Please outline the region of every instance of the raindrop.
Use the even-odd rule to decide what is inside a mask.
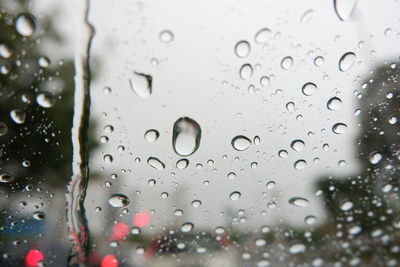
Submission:
[[[355,8],[357,3],[357,0],[334,0],[334,6],[335,12],[339,19],[343,21],[345,21],[349,19],[354,11]]]
[[[248,138],[242,135],[241,135],[234,137],[231,142],[232,145],[235,150],[239,151],[243,151],[249,148],[251,144],[251,140]]]
[[[265,240],[261,238],[258,238],[254,240],[254,242],[257,247],[261,247],[266,245],[266,240]]]
[[[233,172],[229,172],[231,173],[228,173],[227,177],[230,179],[235,179],[236,178],[236,174]]]
[[[45,92],[43,92],[37,95],[36,101],[41,107],[45,108],[49,108],[53,107],[56,101],[54,97],[51,93]]]
[[[225,229],[222,227],[219,227],[215,228],[215,233],[219,235],[220,235],[225,233]]]
[[[312,225],[316,223],[317,219],[315,216],[310,215],[310,216],[305,217],[305,223],[309,225]]]
[[[356,59],[356,55],[352,52],[347,52],[340,58],[339,63],[339,67],[340,71],[344,72],[349,70],[354,64]]]
[[[304,253],[306,250],[306,246],[304,244],[297,242],[293,243],[289,246],[289,251],[291,254],[295,254]]]
[[[289,153],[285,150],[281,150],[278,152],[278,156],[281,158],[287,158],[288,154]]]
[[[313,95],[317,89],[317,88],[316,84],[310,82],[305,84],[304,84],[302,88],[302,91],[304,95],[309,96]]]
[[[111,206],[117,208],[123,207],[126,206],[130,203],[130,201],[128,197],[122,194],[112,194],[108,201]]]
[[[388,123],[393,125],[394,124],[397,122],[397,118],[394,116],[389,116],[387,120],[388,120]]]
[[[310,9],[306,11],[305,11],[301,17],[300,20],[300,22],[305,23],[309,22],[312,18],[314,14],[314,10]]]
[[[289,203],[292,205],[301,207],[305,207],[308,206],[309,203],[307,199],[300,197],[293,197],[289,199]]]
[[[246,64],[242,65],[242,66],[239,71],[240,76],[243,80],[247,80],[251,78],[253,74],[253,67],[249,64]]]
[[[381,160],[383,156],[380,153],[376,152],[372,152],[371,154],[370,152],[369,158],[369,162],[370,160],[371,164],[375,164],[374,165],[379,163]]]
[[[356,226],[352,226],[349,230],[349,233],[352,235],[356,235],[360,233],[361,233],[362,229],[360,226],[354,225]]]
[[[328,100],[327,104],[327,108],[330,110],[335,111],[333,110],[338,110],[341,106],[342,102],[340,98],[336,97],[332,97],[332,98]]]
[[[135,226],[135,228],[134,226],[131,230],[131,234],[135,235],[139,235],[141,231],[140,228]]]
[[[132,91],[133,91],[139,96],[143,98],[145,98],[149,97],[152,93],[152,76],[134,71],[132,79],[129,80],[130,87]]]
[[[341,134],[345,133],[346,129],[347,129],[347,125],[343,123],[337,123],[333,125],[332,130],[335,134]]]
[[[263,86],[267,86],[269,84],[270,80],[267,76],[264,76],[260,78],[260,84]]]
[[[294,140],[293,142],[292,140],[291,147],[292,149],[296,151],[300,151],[303,150],[303,149],[305,145],[305,143],[301,140]]]
[[[6,44],[2,43],[0,45],[0,56],[4,58],[10,58],[12,55],[14,51],[12,50],[14,49],[10,48],[12,47]]]
[[[30,14],[26,13],[18,15],[18,16],[15,21],[15,25],[17,32],[21,35],[26,37],[30,36],[35,32],[36,28],[36,20],[34,16]]]
[[[275,182],[274,181],[270,181],[266,184],[266,188],[269,189],[273,189],[275,186]]]
[[[235,191],[230,194],[230,199],[235,201],[240,199],[241,195],[241,193],[237,191]]]
[[[176,166],[178,169],[183,169],[187,168],[187,167],[189,164],[189,160],[185,159],[180,159],[182,160],[177,161]]]
[[[41,67],[46,68],[50,66],[51,62],[49,58],[45,56],[41,56],[38,60],[39,67],[40,65]]]
[[[195,200],[193,201],[192,201],[191,205],[196,208],[200,206],[202,203],[200,200]]]
[[[194,227],[195,226],[191,223],[189,222],[185,222],[187,223],[182,224],[181,229],[181,231],[186,233],[192,231]]]
[[[173,41],[174,40],[174,36],[172,32],[168,30],[164,30],[160,32],[159,37],[160,41],[164,43],[169,43]]]
[[[158,170],[163,170],[165,168],[165,164],[162,162],[157,158],[153,157],[149,157],[147,160],[147,163],[152,167]]]
[[[293,58],[289,56],[285,57],[284,57],[281,62],[281,65],[282,69],[287,70],[291,68],[293,64]]]
[[[13,175],[9,173],[4,173],[0,174],[0,182],[3,183],[9,183],[13,181],[14,181],[14,175]]]
[[[300,170],[306,168],[307,164],[305,160],[299,160],[294,163],[294,168],[298,170]]]
[[[286,108],[289,112],[293,112],[295,108],[295,104],[293,102],[289,102],[286,104]]]
[[[348,211],[352,209],[353,207],[353,203],[351,202],[352,201],[347,200],[343,201],[340,205],[340,209],[343,211]]]
[[[103,158],[103,160],[107,163],[112,163],[113,162],[113,158],[110,154],[106,154]]]
[[[181,209],[177,209],[174,211],[174,215],[177,216],[182,216],[183,215],[183,211]]]
[[[3,136],[7,134],[8,132],[8,128],[6,124],[2,122],[0,122],[0,136]]]
[[[319,56],[315,58],[314,61],[315,66],[319,67],[323,65],[324,61],[324,58],[321,56]]]
[[[111,125],[106,125],[104,128],[104,132],[107,133],[112,133],[114,131],[114,127]]]
[[[175,122],[173,128],[173,135],[172,140],[173,148],[176,153],[181,156],[188,156],[196,152],[199,147],[201,138],[201,129],[199,124],[194,120],[187,117],[182,117]]]
[[[15,109],[10,112],[10,116],[13,121],[18,124],[23,124],[25,122],[26,118],[26,114],[23,110],[19,109]]]
[[[267,28],[263,28],[257,32],[254,39],[256,43],[261,44],[262,44],[266,43],[268,39],[271,34],[271,31]]]
[[[159,137],[159,133],[158,131],[154,129],[149,129],[151,130],[146,131],[145,135],[144,135],[146,140],[149,142],[155,142]]]
[[[248,56],[250,52],[250,45],[247,41],[241,40],[243,41],[239,41],[235,46],[234,50],[236,55],[241,58],[244,58]]]
[[[45,214],[43,212],[37,211],[35,212],[34,212],[32,217],[36,220],[41,221],[45,218]]]

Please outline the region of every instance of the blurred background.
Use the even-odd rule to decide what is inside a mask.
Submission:
[[[399,2],[392,0],[376,2],[356,0],[309,1],[158,1],[128,1],[98,0],[94,1],[0,0],[0,234],[0,266],[398,266],[400,261],[399,168],[400,153],[399,100]]]

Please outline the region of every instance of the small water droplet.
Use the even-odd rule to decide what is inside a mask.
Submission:
[[[259,145],[261,141],[261,140],[259,136],[255,136],[253,139],[253,141],[255,145]]]
[[[154,129],[149,129],[151,130],[146,131],[145,135],[145,139],[149,142],[155,142],[159,137],[159,133],[158,131]]]
[[[342,134],[346,132],[347,126],[346,124],[342,123],[337,123],[333,125],[332,130],[335,134]]]
[[[159,37],[160,41],[164,43],[170,43],[174,40],[174,36],[172,32],[168,30],[164,30],[160,32]]]
[[[327,108],[330,110],[335,111],[333,110],[338,110],[341,106],[342,102],[340,98],[336,97],[332,97],[332,98],[328,100],[327,104]]]
[[[292,205],[301,207],[305,207],[308,206],[309,203],[307,199],[300,197],[293,197],[289,199],[289,203]]]
[[[183,215],[183,211],[181,209],[177,209],[174,211],[174,215],[177,216],[182,216]]]
[[[235,150],[239,151],[243,151],[249,148],[251,144],[251,140],[248,138],[242,135],[241,135],[234,137],[231,142],[232,145]]]
[[[18,124],[23,124],[25,122],[26,118],[26,114],[23,110],[19,109],[15,109],[10,112],[10,116],[13,121]]]
[[[285,150],[281,150],[278,152],[278,156],[281,158],[287,158],[288,154],[289,153]]]
[[[266,240],[265,240],[261,238],[256,238],[254,241],[254,242],[257,247],[261,247],[266,245]]]
[[[103,158],[103,160],[107,163],[112,163],[113,162],[113,158],[112,155],[108,154],[106,154]]]
[[[193,201],[192,201],[191,205],[196,208],[200,206],[202,204],[200,200],[195,200]]]
[[[196,152],[199,147],[201,138],[201,130],[200,126],[197,122],[190,118],[186,117],[182,117],[175,122],[173,128],[173,133],[172,142],[174,151],[179,155],[184,157],[191,155]]]
[[[315,66],[319,67],[323,65],[324,61],[324,58],[321,56],[319,56],[315,58],[314,61]]]
[[[112,194],[109,199],[108,201],[111,206],[117,208],[123,207],[128,205],[130,202],[129,198],[126,196],[122,194]]]
[[[388,120],[388,123],[392,125],[396,124],[397,120],[398,119],[394,116],[389,116],[387,120]]]
[[[339,63],[339,67],[340,71],[344,72],[349,70],[354,64],[356,60],[356,55],[352,52],[347,52],[340,58]]]
[[[289,112],[293,112],[295,109],[295,104],[293,102],[289,102],[286,104],[286,108]]]
[[[309,96],[313,95],[317,89],[317,88],[316,84],[310,82],[305,84],[304,84],[302,88],[302,91],[304,95]]]
[[[299,140],[296,140],[292,141],[291,146],[292,149],[296,151],[300,151],[303,150],[303,149],[305,145],[304,141],[297,139]]]
[[[189,222],[185,222],[187,223],[182,224],[181,229],[181,231],[186,233],[192,231],[194,227],[194,224]]]
[[[356,225],[351,227],[350,226],[349,233],[352,235],[356,235],[362,232],[362,228],[360,226]]]
[[[52,94],[47,92],[42,92],[37,95],[36,101],[41,107],[46,108],[50,108],[54,106],[56,102],[56,100]]]
[[[370,160],[371,164],[375,164],[374,165],[379,163],[383,157],[379,152],[372,152],[369,156],[369,162]]]
[[[250,45],[247,41],[243,40],[241,41],[239,41],[235,46],[234,50],[236,55],[241,58],[244,58],[248,56],[250,52]]]
[[[312,225],[316,223],[317,219],[315,216],[310,215],[310,216],[305,217],[305,223],[309,225]]]
[[[229,197],[231,198],[229,199],[236,201],[240,199],[241,195],[242,194],[238,191],[235,191],[231,193]]]
[[[131,234],[135,235],[139,235],[141,231],[140,228],[135,226],[135,228],[134,226],[131,230]]]
[[[11,46],[4,43],[1,43],[0,46],[0,56],[4,58],[10,58],[13,54],[14,52],[12,47]]]
[[[357,0],[334,0],[334,6],[335,12],[339,19],[343,21],[345,21],[349,19],[354,11],[357,3]]]
[[[183,169],[187,168],[187,167],[189,164],[189,160],[185,159],[180,159],[182,160],[177,161],[176,166],[178,169]]]
[[[129,81],[130,87],[132,91],[136,93],[139,97],[145,98],[149,97],[152,93],[152,83],[153,79],[151,75],[146,74],[137,72],[135,70],[132,77]]]
[[[294,163],[294,168],[298,170],[300,170],[306,168],[307,164],[305,160],[299,160]]]
[[[293,64],[293,58],[289,56],[285,57],[284,57],[281,62],[281,65],[282,69],[287,70],[291,68]]]
[[[6,124],[2,122],[0,122],[0,136],[3,136],[7,134],[8,132],[8,128]]]
[[[270,81],[269,77],[265,76],[262,76],[260,79],[260,85],[264,86],[265,87],[266,85],[267,87]]]
[[[256,33],[254,38],[255,42],[259,44],[263,44],[267,42],[269,37],[271,36],[271,32],[270,29],[266,28],[262,28]]]
[[[165,168],[165,164],[162,162],[157,158],[153,157],[149,157],[147,160],[147,163],[152,167],[158,170],[163,170]]]
[[[240,76],[243,80],[247,80],[251,78],[253,74],[253,67],[249,64],[246,64],[242,65],[242,66],[239,71]]]
[[[15,21],[15,27],[18,33],[23,36],[27,37],[32,35],[35,32],[36,28],[36,20],[34,16],[30,14],[26,13],[18,15]]]

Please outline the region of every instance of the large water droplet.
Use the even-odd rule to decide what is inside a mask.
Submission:
[[[147,161],[148,164],[152,167],[158,170],[163,170],[165,168],[165,164],[162,162],[157,158],[153,157],[149,157]]]
[[[285,57],[284,57],[281,62],[281,65],[282,69],[287,70],[291,68],[293,64],[293,58],[289,56]]]
[[[292,205],[301,207],[305,207],[308,206],[309,203],[307,199],[300,197],[293,197],[289,199],[289,203]]]
[[[299,151],[303,150],[303,149],[305,145],[304,141],[300,140],[294,140],[293,142],[292,140],[291,147],[292,149],[296,151]]]
[[[122,194],[112,194],[109,199],[109,201],[108,201],[111,206],[117,208],[127,206],[130,202],[129,198],[126,196]]]
[[[380,153],[376,152],[372,152],[369,156],[369,161],[373,164],[378,164],[382,158],[382,155]]]
[[[3,183],[9,183],[13,181],[14,181],[14,175],[13,175],[9,173],[4,173],[0,174],[0,182]]]
[[[25,122],[26,118],[26,114],[23,110],[19,109],[15,109],[10,112],[10,116],[13,121],[18,124],[23,124]]]
[[[27,37],[32,35],[35,32],[36,28],[36,20],[34,16],[30,14],[26,13],[18,15],[18,16],[15,21],[15,26],[17,31],[20,35],[25,36]]]
[[[242,194],[238,191],[235,191],[231,193],[229,197],[230,197],[230,199],[235,201],[240,199],[241,195]]]
[[[235,53],[238,57],[243,58],[248,56],[250,52],[250,45],[247,41],[241,40],[243,41],[240,41],[236,44],[234,49]]]
[[[194,224],[189,222],[185,222],[187,223],[182,224],[181,229],[181,231],[186,233],[192,231],[194,227]]]
[[[317,88],[316,84],[310,82],[305,84],[304,84],[302,88],[302,91],[304,95],[309,96],[313,95],[317,89]]]
[[[247,80],[251,78],[253,74],[253,67],[249,64],[244,64],[240,69],[239,73],[241,78],[245,80]]]
[[[151,130],[146,131],[145,135],[145,139],[149,142],[155,142],[159,137],[159,133],[158,131],[154,129],[149,129]]]
[[[176,153],[181,156],[188,156],[196,152],[199,147],[201,138],[201,130],[200,126],[197,122],[190,118],[186,117],[182,117],[175,122],[173,128],[173,135],[172,142],[173,148]]]
[[[345,133],[346,129],[347,129],[347,125],[343,123],[337,123],[333,125],[332,130],[335,134],[341,134]]]
[[[270,35],[271,35],[271,31],[267,28],[262,28],[262,29],[258,31],[255,35],[254,39],[256,43],[261,44],[263,44],[267,42]]]
[[[231,142],[232,145],[235,150],[239,151],[243,151],[249,148],[251,144],[251,140],[248,138],[242,135],[241,135],[234,137]]]
[[[129,81],[130,86],[133,91],[139,96],[143,98],[147,98],[148,97],[152,94],[152,76],[147,74],[141,73],[134,71],[133,76]]]
[[[334,111],[332,110],[336,110],[340,108],[342,103],[341,99],[337,97],[332,97],[327,103],[327,105],[328,109]]]
[[[335,12],[339,19],[343,21],[345,21],[349,19],[354,11],[355,8],[357,3],[357,0],[334,0],[334,6]]]
[[[356,59],[356,55],[352,52],[347,52],[340,58],[339,63],[339,67],[340,71],[344,72],[349,70],[354,64]]]
[[[55,98],[54,97],[51,93],[45,92],[43,92],[37,95],[36,102],[42,107],[46,108],[50,108],[54,106],[56,102]]]

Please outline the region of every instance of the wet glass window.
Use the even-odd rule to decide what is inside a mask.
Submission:
[[[400,1],[334,0],[282,1],[106,0],[0,0],[0,266],[36,266],[162,267],[321,266],[400,266],[400,42]]]

